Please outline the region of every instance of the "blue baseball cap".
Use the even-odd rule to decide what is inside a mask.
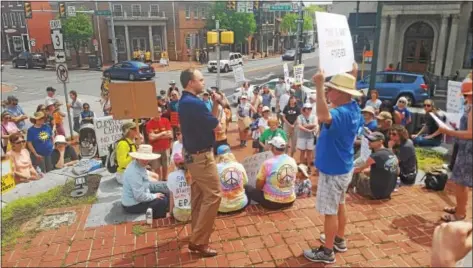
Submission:
[[[220,145],[217,149],[217,155],[222,155],[228,153],[232,152],[231,151],[230,147],[227,145]]]

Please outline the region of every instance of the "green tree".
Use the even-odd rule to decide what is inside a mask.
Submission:
[[[297,31],[297,25],[296,20],[300,19],[299,18],[299,14],[297,13],[287,13],[283,18],[280,26],[282,30],[291,33],[296,33]],[[319,11],[325,11],[325,7],[315,5],[311,5],[309,6],[304,8],[304,10],[310,14],[310,16],[305,15],[304,17],[303,26],[303,30],[310,30],[313,28],[313,24],[314,24],[312,16],[313,16],[314,12]]]
[[[88,14],[82,13],[76,13],[76,17],[69,17],[61,21],[64,32],[64,41],[71,45],[74,50],[76,54],[77,62],[78,67],[82,66],[81,65],[79,53],[81,47],[87,46],[93,34],[93,29],[91,19]]]
[[[215,2],[212,7],[208,14],[206,26],[207,30],[212,30],[216,28],[215,24],[215,20],[219,20],[219,24],[220,29],[230,30],[234,32],[234,36],[235,44],[240,44],[245,42],[247,37],[248,37],[254,33],[256,29],[256,22],[253,13],[242,13],[230,11],[226,11],[226,2]],[[214,16],[214,19],[211,17]]]

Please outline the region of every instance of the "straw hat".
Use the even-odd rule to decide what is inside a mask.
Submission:
[[[29,117],[34,120],[38,120],[44,118],[45,118],[46,115],[43,112],[39,111],[40,112],[35,112],[32,117]]]
[[[343,74],[338,74],[332,77],[329,82],[326,82],[325,85],[327,87],[333,88],[353,96],[361,96],[364,94],[355,88],[356,81],[355,77],[351,75],[346,73],[341,73]]]
[[[364,112],[372,114],[374,117],[376,113],[374,108],[371,106],[366,106],[362,111],[362,113],[366,113]]]
[[[130,152],[129,154],[132,158],[136,159],[145,160],[154,160],[160,158],[160,155],[156,154],[155,155],[152,151],[153,149],[151,145],[145,144],[143,144],[139,146],[137,151],[135,152]]]

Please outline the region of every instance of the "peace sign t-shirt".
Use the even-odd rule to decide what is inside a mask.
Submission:
[[[169,174],[167,182],[168,189],[172,192],[174,201],[174,209],[173,213],[176,214],[176,209],[187,210],[191,210],[191,192],[190,187],[187,183],[185,178],[185,174],[183,170],[176,170]]]
[[[287,154],[283,154],[278,156],[274,156],[264,162],[257,176],[257,181],[264,181],[263,191],[265,199],[269,201],[284,204],[293,202],[296,198],[295,189],[295,180],[298,168],[295,160]]]
[[[247,205],[248,201],[247,197],[244,190],[244,185],[248,183],[248,178],[244,167],[240,163],[234,162],[230,162],[226,163],[221,163],[217,164],[217,168],[222,191],[222,197],[219,209],[219,211],[224,213],[231,212],[239,210],[243,208]]]

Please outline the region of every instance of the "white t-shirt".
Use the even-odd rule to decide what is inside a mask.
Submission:
[[[182,155],[183,144],[178,141],[175,141],[172,146],[172,150],[171,161],[175,164],[173,160],[174,159],[174,155],[177,153],[181,153]]]
[[[167,180],[167,185],[168,189],[172,192],[174,201],[174,207],[181,209],[191,209],[191,191],[190,187],[187,183],[185,178],[185,174],[183,170],[176,170],[169,174]]]
[[[282,112],[287,104],[288,104],[289,98],[290,100],[290,95],[286,93],[282,95],[281,96],[279,101],[279,105],[281,113],[282,113]]]
[[[262,127],[266,130],[268,127],[269,129],[268,122],[264,117],[260,117],[258,120],[258,129],[252,132],[252,139],[257,139],[261,136],[260,127]]]

